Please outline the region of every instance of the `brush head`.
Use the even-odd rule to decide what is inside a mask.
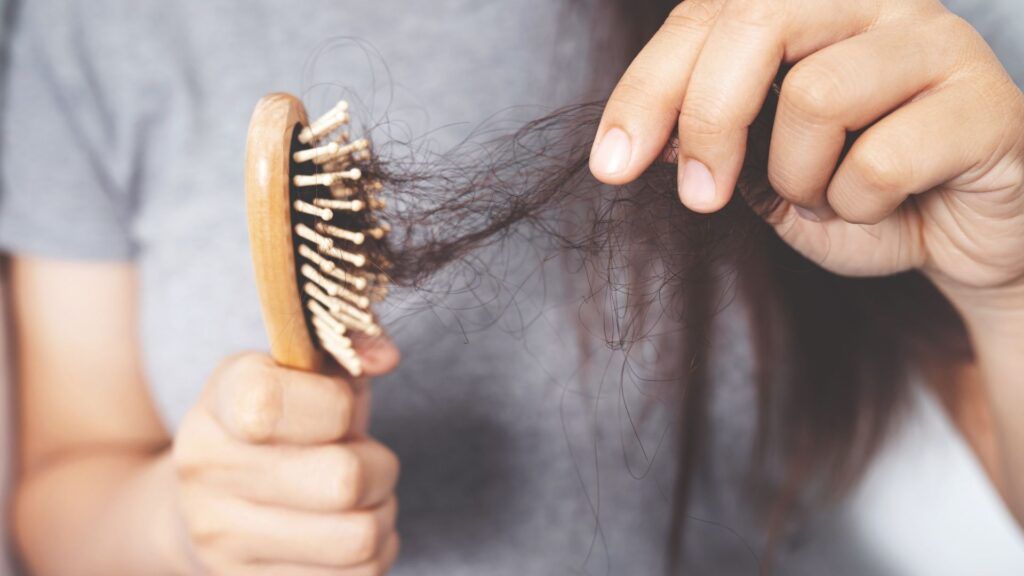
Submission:
[[[370,306],[386,295],[388,264],[387,223],[379,219],[381,182],[369,176],[372,159],[370,142],[364,138],[352,139],[345,130],[349,121],[348,104],[342,101],[313,123],[307,123],[303,105],[291,95],[268,95],[258,104],[250,126],[247,160],[247,183],[251,239],[265,322],[271,339],[271,351],[279,363],[311,371],[320,367],[324,350],[354,377],[362,374],[362,364],[352,345],[352,337],[380,335],[381,331]]]

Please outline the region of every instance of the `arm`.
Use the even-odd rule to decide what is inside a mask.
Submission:
[[[981,293],[949,288],[947,293],[963,315],[971,334],[978,365],[971,378],[964,382],[961,397],[969,404],[972,397],[985,401],[974,411],[986,413],[973,420],[979,425],[961,427],[986,467],[1018,522],[1024,526],[1024,419],[1020,416],[1024,408],[1024,284]]]
[[[196,573],[311,576],[381,574],[397,555],[394,490],[398,461],[388,449],[365,435],[368,395],[344,379],[283,369],[261,354],[246,354],[228,359],[212,374],[202,395],[172,439],[155,414],[142,374],[136,327],[136,280],[133,268],[125,264],[83,264],[14,257],[10,271],[21,422],[19,440],[21,470],[15,497],[15,534],[27,565],[39,576],[135,576]],[[385,339],[360,349],[367,375],[377,375],[392,369],[398,361],[395,349]]]
[[[174,549],[173,477],[167,456],[170,440],[151,404],[141,372],[136,325],[136,280],[133,268],[125,264],[75,264],[14,258],[11,263],[11,297],[19,410],[19,477],[15,497],[15,534],[27,564],[38,574],[180,574],[183,560]]]

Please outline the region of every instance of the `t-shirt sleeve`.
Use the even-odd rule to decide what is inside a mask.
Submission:
[[[98,81],[97,67],[104,65],[89,55],[84,24],[74,18],[73,2],[66,0],[34,0],[20,3],[11,23],[2,104],[2,134],[0,144],[0,249],[10,253],[69,259],[128,260],[135,253],[130,224],[132,211],[131,175],[124,158],[118,158],[116,141],[121,137],[107,87]]]

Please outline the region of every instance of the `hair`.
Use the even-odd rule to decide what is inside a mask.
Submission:
[[[770,536],[767,550],[807,505],[839,496],[854,485],[908,400],[909,376],[917,372],[937,387],[951,386],[950,366],[970,361],[972,352],[961,319],[938,291],[917,271],[881,278],[847,278],[826,271],[787,246],[765,220],[781,203],[768,182],[766,164],[777,96],[772,93],[750,131],[748,151],[734,199],[719,213],[704,215],[687,210],[676,197],[676,167],[657,163],[633,183],[623,186],[603,186],[589,175],[588,156],[604,103],[596,102],[566,108],[529,123],[511,134],[425,161],[374,159],[366,170],[389,189],[400,190],[386,214],[396,233],[388,252],[394,284],[420,287],[440,270],[516,234],[537,233],[578,257],[593,302],[606,302],[599,294],[611,295],[626,305],[602,312],[611,317],[608,343],[628,352],[636,343],[656,339],[681,353],[660,359],[659,373],[670,373],[680,399],[678,471],[674,491],[676,511],[669,536],[670,570],[679,569],[687,506],[696,469],[708,443],[714,319],[726,293],[735,293],[749,317],[758,405],[754,482],[763,508],[760,515]],[[632,27],[623,33],[634,53],[653,32],[676,2],[617,0],[612,5]]]

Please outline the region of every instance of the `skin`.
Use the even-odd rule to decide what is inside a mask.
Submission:
[[[18,366],[20,471],[14,507],[15,534],[28,567],[37,575],[116,575],[180,574],[306,576],[367,576],[385,573],[397,554],[395,485],[399,463],[394,454],[366,434],[369,398],[368,382],[282,369],[264,354],[246,353],[226,359],[210,377],[205,390],[173,438],[160,422],[142,374],[137,325],[137,277],[132,265],[77,263],[17,257],[10,262],[10,290]],[[357,343],[369,377],[393,370],[399,354],[388,340]]]
[[[964,429],[1017,521],[1024,523],[1024,421],[1018,414],[1024,403],[1024,178],[1024,97],[976,30],[934,0],[690,0],[680,5],[621,78],[604,113],[590,161],[594,176],[612,185],[630,182],[662,155],[674,131],[678,133],[679,197],[689,209],[705,213],[721,209],[731,197],[744,156],[747,131],[763,103],[781,64],[793,66],[782,84],[769,158],[769,180],[785,202],[769,219],[785,242],[825,268],[842,275],[879,276],[917,268],[930,278],[964,316],[976,352],[977,365],[964,371],[961,422],[976,423]],[[864,130],[845,157],[840,154],[848,132]]]

